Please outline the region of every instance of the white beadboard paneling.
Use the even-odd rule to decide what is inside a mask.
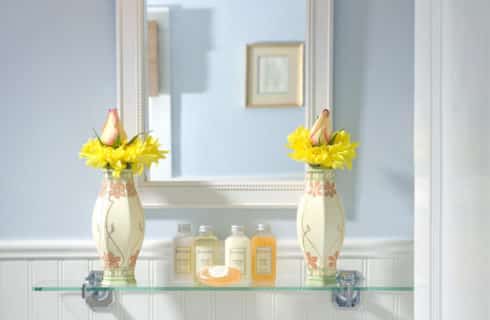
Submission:
[[[245,298],[245,320],[268,320],[273,319],[274,313],[274,294],[267,292],[259,292],[255,293],[253,292],[249,292],[244,294]]]
[[[202,320],[210,320],[214,318],[214,293],[202,292],[186,292],[184,295],[184,320],[193,320],[197,319]]]
[[[363,309],[362,304],[361,306],[352,310],[339,309],[337,308],[333,310],[333,315],[330,319],[339,320],[364,320],[365,318],[365,313]]]
[[[338,260],[337,264],[337,268],[340,270],[355,270],[364,273],[365,269],[364,260],[359,258],[342,258],[342,257]]]
[[[367,285],[372,286],[381,286],[394,283],[398,283],[397,277],[397,273],[395,271],[395,262],[393,258],[371,258],[367,260],[367,268],[365,276]]]
[[[386,258],[371,258],[365,259],[366,268],[365,272],[367,284],[371,286],[384,286],[388,285],[395,286],[409,286],[413,285],[413,258],[410,254],[405,256]]]
[[[363,320],[396,320],[396,313],[395,309],[396,295],[391,293],[366,292],[362,295],[363,303],[361,308],[364,315]]]
[[[80,297],[80,292],[72,292],[66,293],[60,293],[61,299],[61,319],[66,320],[88,319],[90,313],[84,301]],[[62,285],[67,285],[72,286],[88,275],[89,269],[89,261],[85,259],[86,260],[66,260],[61,262],[61,281]]]
[[[312,292],[304,294],[306,317],[307,320],[314,320],[337,319],[333,317],[335,310],[335,306],[330,302],[331,298],[330,293],[326,292]]]
[[[180,292],[158,292],[151,295],[151,302],[153,317],[153,319],[167,319],[184,320],[184,310],[183,306],[184,300],[184,293]],[[153,286],[162,286],[167,284],[172,281],[173,267],[173,263],[167,259],[159,259],[157,260],[152,260],[150,263],[151,282]]]
[[[274,307],[275,315],[274,320],[291,320],[306,319],[306,310],[310,307],[305,304],[305,295],[295,293],[279,292],[275,294]]]
[[[184,294],[183,293],[165,292],[160,292],[152,294],[153,320],[162,319],[183,320],[184,318],[183,298]]]
[[[60,319],[61,310],[60,308],[61,304],[60,302],[61,298],[60,294],[53,292],[35,292],[33,295],[33,319],[38,320],[50,319],[51,320],[56,320]],[[31,266],[32,278],[33,283],[47,282],[59,285],[60,281],[59,282],[61,260],[38,260],[32,262]]]
[[[408,292],[406,293],[401,293],[398,295],[397,318],[399,320],[409,320],[414,319],[414,296],[413,292]]]
[[[92,318],[89,320],[126,320],[121,315],[119,302],[118,304],[117,302],[105,310],[93,312],[92,311],[91,316]],[[83,320],[83,317],[82,319],[79,320]],[[117,297],[116,300],[118,300]]]
[[[0,264],[0,319],[28,319],[30,303],[28,288],[30,290],[28,263],[24,261],[7,261]]]
[[[151,314],[152,310],[151,305],[151,297],[149,293],[145,292],[125,292],[121,294],[120,305],[119,309],[121,316],[125,319],[151,319]],[[150,264],[148,260],[141,260],[136,263],[135,276],[138,283],[148,286],[150,283]]]
[[[411,255],[407,255],[405,256],[401,256],[396,258],[394,264],[394,273],[396,273],[396,277],[392,280],[393,285],[406,286],[413,285],[414,281],[414,257]]]
[[[244,302],[245,298],[243,294],[239,292],[215,292],[215,320],[244,320]]]

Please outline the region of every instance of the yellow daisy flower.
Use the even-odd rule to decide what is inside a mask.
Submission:
[[[352,162],[356,155],[356,149],[360,144],[356,142],[352,142],[349,133],[344,130],[337,131],[333,133],[332,138],[327,144],[313,145],[311,141],[311,131],[303,127],[299,127],[288,136],[288,142],[287,147],[293,151],[288,156],[294,160],[307,163],[312,166],[317,166],[328,169],[343,169],[346,167],[351,170],[352,166]]]

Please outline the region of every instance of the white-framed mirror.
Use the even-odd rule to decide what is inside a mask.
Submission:
[[[166,1],[120,0],[118,4],[118,103],[128,134],[150,131],[159,138],[165,148],[170,149],[170,158],[137,180],[143,205],[149,207],[295,207],[303,188],[303,165],[288,159],[287,134],[300,125],[311,125],[316,114],[326,106],[331,107],[332,47],[332,1],[320,0],[294,1],[294,6],[286,6],[280,1],[249,3],[227,4],[223,7],[207,7],[194,0],[182,6]],[[259,107],[248,101],[246,85],[265,91]],[[274,90],[290,90],[291,105],[284,101],[274,104]],[[251,70],[276,70],[277,72],[252,74]],[[255,77],[268,85],[258,87],[251,78]],[[246,21],[257,21],[257,27],[251,28]],[[250,54],[257,44],[262,46],[259,51]],[[183,23],[188,33],[181,33]],[[278,78],[287,73],[286,81]]]

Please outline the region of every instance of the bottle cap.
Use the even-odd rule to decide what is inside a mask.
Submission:
[[[270,225],[268,224],[261,224],[263,223],[257,225],[257,231],[270,231]]]
[[[241,233],[239,232],[243,233],[244,231],[244,227],[241,225],[232,225],[231,228],[232,233]]]
[[[207,233],[211,232],[213,228],[211,227],[213,226],[207,225],[200,225],[199,228],[199,233]]]
[[[178,232],[181,233],[191,233],[191,224],[178,224]]]

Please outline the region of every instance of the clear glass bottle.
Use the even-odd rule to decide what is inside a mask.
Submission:
[[[251,267],[250,254],[250,242],[249,238],[245,235],[243,226],[232,225],[231,230],[231,234],[225,241],[225,263],[228,267],[232,267],[240,270],[240,284],[244,285],[248,285],[250,282],[250,271]]]
[[[199,228],[199,232],[194,241],[194,255],[195,259],[193,275],[194,275],[194,280],[197,284],[199,281],[199,271],[205,267],[215,265],[217,261],[218,243],[218,239],[215,235],[211,226],[207,225],[201,225]]]
[[[191,226],[190,224],[178,224],[178,232],[174,239],[174,280],[178,282],[192,282],[193,276],[193,272],[194,258],[193,249],[194,239],[192,235]]]
[[[256,232],[251,240],[252,272],[252,284],[256,286],[272,286],[275,284],[276,276],[276,239],[270,230],[270,226],[266,224],[258,224],[257,227]]]

